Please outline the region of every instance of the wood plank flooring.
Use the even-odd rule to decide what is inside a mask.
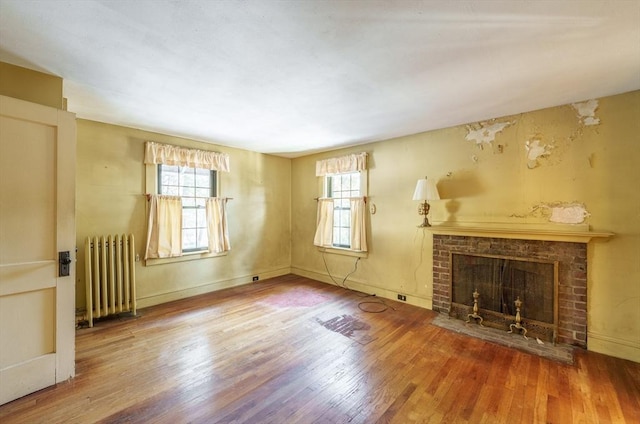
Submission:
[[[435,312],[384,299],[389,308],[382,313],[367,313],[360,309],[381,310],[385,305],[363,302],[377,299],[297,276],[290,275],[141,310],[141,316],[99,322],[95,328],[77,330],[77,377],[0,407],[0,423],[380,423],[640,423],[640,364],[579,350],[574,365],[564,364],[453,332],[430,324]]]

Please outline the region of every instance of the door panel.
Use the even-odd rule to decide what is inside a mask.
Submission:
[[[24,361],[28,361],[43,355],[54,353],[55,343],[54,331],[55,315],[55,303],[54,288],[44,289],[0,297],[0,320],[3,324],[3,330],[0,334],[0,345],[11,348],[0,348],[0,369],[4,369]],[[21,343],[15,343],[18,339]]]
[[[56,203],[55,192],[56,175],[54,170],[56,146],[55,128],[32,122],[0,116],[0,130],[3,141],[0,150],[0,180],[2,184],[0,203],[0,235],[2,239],[0,246],[0,264],[7,264],[51,260],[55,260],[55,207]]]
[[[58,251],[69,251],[75,260],[75,118],[73,114],[15,99],[0,96],[0,404],[67,379],[74,375],[74,352],[75,266],[68,277],[58,277]]]

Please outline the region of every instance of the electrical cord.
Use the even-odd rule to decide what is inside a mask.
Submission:
[[[336,280],[331,273],[327,264],[324,251],[322,253],[322,257],[327,273],[334,284],[346,290],[353,292],[360,297],[366,298],[371,297],[375,297],[376,301],[362,301],[358,303],[358,308],[364,312],[371,313],[380,313],[384,312],[390,308],[395,311],[396,309],[391,306],[386,304],[383,300],[379,298],[374,294],[368,294],[360,292],[351,288],[347,287],[346,282],[349,276],[350,276],[357,271],[358,263],[361,258],[357,256],[354,266],[353,270],[350,272],[343,278],[341,284]],[[363,309],[362,305],[369,304],[384,305],[384,309],[372,311],[371,310]]]
[[[326,253],[322,252],[322,256],[326,271],[333,282],[340,287],[341,287],[348,290],[354,291],[346,286],[346,281],[350,275],[352,275],[357,269],[358,263],[361,257],[357,257],[355,262],[354,265],[354,269],[346,275],[342,281],[342,283],[338,283],[334,278],[330,272],[326,261],[325,254]]]

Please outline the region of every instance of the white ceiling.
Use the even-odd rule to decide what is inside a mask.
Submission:
[[[640,89],[640,0],[522,1],[488,1],[260,0],[139,0],[133,1],[83,0],[0,0],[0,60],[63,77],[68,109],[81,118],[127,126],[288,157],[386,139]]]

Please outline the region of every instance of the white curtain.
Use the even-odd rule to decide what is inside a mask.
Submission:
[[[227,154],[180,147],[172,145],[168,145],[147,141],[145,144],[145,164],[161,164],[177,166],[183,166],[195,168],[200,168],[225,172],[230,172],[229,157]]]
[[[358,197],[349,199],[351,212],[350,231],[350,250],[367,252],[366,221],[366,201],[364,197]],[[314,238],[314,245],[324,247],[333,247],[334,199],[328,198],[318,199],[317,220],[317,226]]]
[[[317,220],[317,226],[314,238],[314,245],[326,247],[331,247],[333,239],[333,226],[334,204],[333,199],[329,198],[318,199]]]
[[[316,162],[316,176],[324,176],[330,174],[346,173],[360,171],[367,169],[367,152],[361,152],[363,153],[354,154],[322,160]]]
[[[350,242],[351,250],[360,251],[367,251],[366,228],[366,203],[364,197],[350,199],[351,218],[350,233]]]
[[[221,253],[230,250],[230,243],[227,222],[226,206],[227,198],[208,198],[206,201],[206,215],[208,228],[209,252]]]
[[[173,196],[151,195],[150,202],[149,219],[145,259],[158,258],[178,257],[182,255],[182,198]]]

